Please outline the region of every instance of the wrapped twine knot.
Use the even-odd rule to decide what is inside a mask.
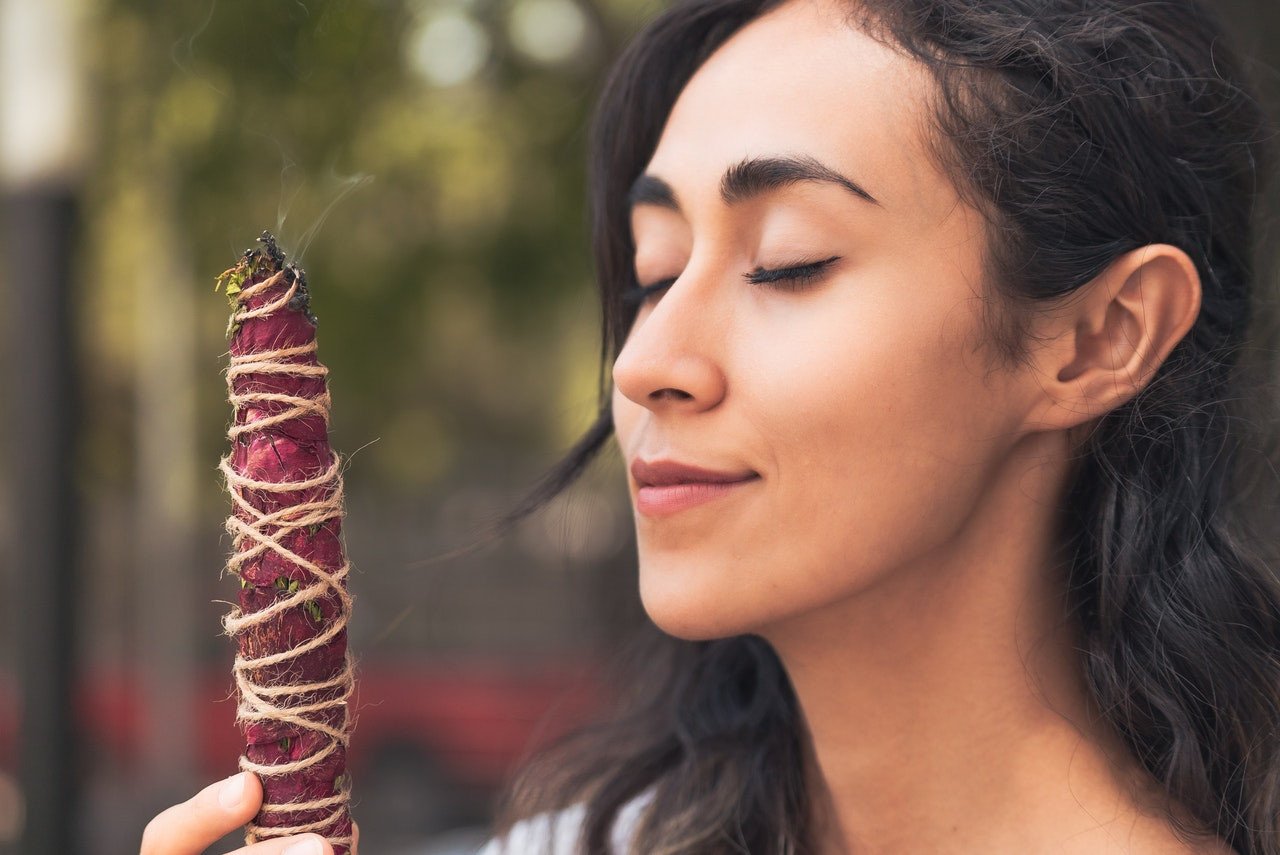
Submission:
[[[307,832],[321,833],[343,855],[350,846],[349,777],[345,772],[345,754],[351,728],[346,701],[354,686],[354,663],[345,636],[353,599],[344,584],[350,568],[338,539],[338,525],[344,514],[340,457],[327,444],[330,402],[326,367],[316,361],[314,331],[305,331],[303,343],[269,349],[258,347],[264,336],[244,335],[255,319],[266,323],[279,312],[299,313],[299,274],[290,267],[240,289],[231,322],[238,335],[226,376],[229,399],[237,414],[227,433],[233,450],[218,464],[234,504],[226,525],[234,544],[225,569],[241,577],[241,605],[222,618],[225,633],[239,640],[233,673],[239,696],[236,719],[250,743],[238,766],[263,777],[264,801],[259,813],[246,827],[245,843]],[[307,420],[317,441],[291,443],[282,457],[275,443],[306,434]],[[272,460],[268,450],[280,466],[269,473],[256,460]],[[309,547],[323,536],[328,549]],[[323,566],[322,554],[341,566]],[[271,801],[283,793],[288,800]]]

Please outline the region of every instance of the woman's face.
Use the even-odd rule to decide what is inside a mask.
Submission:
[[[979,216],[964,204],[925,148],[927,72],[841,22],[837,6],[793,0],[740,30],[699,69],[679,96],[645,171],[668,185],[676,207],[656,201],[652,183],[632,210],[636,274],[642,286],[676,276],[674,284],[644,302],[614,368],[613,417],[628,470],[636,458],[670,460],[759,477],[675,513],[636,513],[641,595],[647,614],[665,631],[691,640],[752,632],[854,596],[892,575],[928,566],[954,541],[1010,446],[1026,408],[1025,382],[989,369],[982,351],[980,257],[984,238]],[[776,164],[758,180],[722,181],[725,171],[747,159],[796,158],[849,180],[790,180]],[[793,267],[834,258],[809,282],[749,282],[743,277],[755,270]],[[634,503],[638,485],[629,470],[628,481]]]

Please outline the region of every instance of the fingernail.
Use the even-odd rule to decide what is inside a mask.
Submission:
[[[282,855],[322,855],[323,850],[319,841],[315,838],[311,838],[292,845],[283,852]]]
[[[228,809],[236,807],[240,802],[243,796],[245,785],[245,775],[242,771],[226,779],[220,788],[218,796],[219,802],[223,807]]]

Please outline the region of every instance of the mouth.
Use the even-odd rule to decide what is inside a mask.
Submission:
[[[664,517],[719,499],[739,494],[760,479],[758,472],[720,472],[671,463],[655,465],[637,460],[630,468],[636,480],[635,506],[637,511],[647,517]]]
[[[665,459],[647,460],[643,458],[636,458],[631,465],[630,472],[639,487],[661,487],[693,483],[706,483],[715,484],[737,482],[760,476],[750,469],[717,470],[675,460]]]

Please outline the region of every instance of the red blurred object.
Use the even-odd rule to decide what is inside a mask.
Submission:
[[[447,783],[485,792],[499,787],[526,753],[575,726],[593,720],[607,701],[594,662],[558,660],[533,665],[494,659],[461,659],[357,662],[357,682],[351,705],[355,721],[350,752],[351,772],[358,780],[381,763],[406,763],[410,758]],[[136,673],[125,670],[93,670],[75,689],[76,722],[87,740],[86,753],[90,765],[108,765],[122,774],[133,772],[143,737],[142,697]],[[197,678],[198,693],[190,701],[191,720],[196,723],[201,775],[211,780],[234,773],[234,760],[243,748],[243,738],[235,724],[235,692],[231,678],[219,663]],[[0,767],[16,768],[19,699],[16,685],[0,676]]]

